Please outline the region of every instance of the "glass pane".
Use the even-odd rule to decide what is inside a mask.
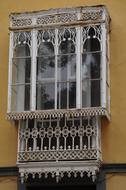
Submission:
[[[100,51],[101,47],[100,49],[100,43],[98,39],[96,37],[96,33],[95,35],[96,31],[93,29],[95,28],[90,28],[88,33],[88,37],[85,42],[83,48],[83,52],[99,51]]]
[[[82,82],[82,107],[90,107],[91,105],[91,81],[88,79],[83,79]]]
[[[55,57],[53,56],[45,56],[41,57],[38,57],[37,62],[37,80],[40,81],[44,78],[54,78],[55,74]]]
[[[71,53],[75,53],[75,45],[72,41],[71,42],[67,36],[66,38],[62,39],[65,41],[62,41],[59,47],[59,54],[66,54]]]
[[[69,108],[76,108],[76,84],[77,83],[73,82],[69,84]]]
[[[58,83],[58,87],[57,98],[58,103],[56,104],[58,104],[58,108],[61,109],[66,109],[67,107],[67,83]]]
[[[100,106],[100,80],[94,80],[86,79],[82,81],[82,107],[96,107]]]
[[[23,57],[30,56],[30,49],[28,45],[26,44],[21,43],[21,44],[16,46],[14,53],[14,57]]]
[[[58,80],[61,81],[67,81],[71,79],[74,79],[75,81],[76,73],[76,56],[74,55],[61,55],[63,56],[58,56]]]
[[[61,82],[63,83],[58,83],[58,92],[57,97],[58,107],[59,109],[74,108],[76,107],[76,82],[70,82],[72,83],[66,82]]]
[[[31,71],[31,58],[14,58],[13,61],[12,76],[12,84],[18,83],[22,83],[22,84],[26,83],[30,83]]]
[[[100,67],[101,53],[99,52],[95,53],[86,53],[82,55],[82,78],[91,78],[93,79],[100,78]]]
[[[92,107],[96,107],[100,106],[100,80],[92,80],[91,83],[91,105]]]
[[[37,84],[37,99],[36,97],[37,105],[37,110],[52,109],[54,109],[55,95],[55,87],[54,83],[45,83],[47,84],[43,83],[45,84]]]
[[[44,42],[42,43],[41,43],[38,49],[38,56],[47,55],[54,55],[54,47],[52,43],[50,42]]]
[[[30,110],[30,85],[12,85],[12,106],[11,104],[12,111],[19,111]]]

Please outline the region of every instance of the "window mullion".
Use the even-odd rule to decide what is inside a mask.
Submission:
[[[13,38],[14,34],[11,30],[10,35],[10,40],[9,55],[9,62],[8,77],[8,112],[12,111],[11,110],[11,99],[12,93],[11,92],[12,78],[12,71],[13,57]]]
[[[58,79],[58,75],[57,77],[58,73],[58,30],[56,27],[55,32],[55,109],[57,109],[57,84],[58,80],[57,82]]]
[[[76,31],[76,35],[77,33],[76,38],[76,108],[79,108],[77,109],[81,108],[81,72],[80,74],[81,68],[81,27],[79,26],[77,26]]]
[[[37,32],[34,28],[32,31],[32,46],[31,53],[32,57],[31,68],[31,109],[33,112],[36,108],[36,64],[37,66],[36,62],[37,58],[36,60],[37,56]]]
[[[101,25],[102,31],[102,43],[101,41],[102,45],[101,43],[102,50],[101,65],[101,79],[102,77],[101,82],[101,106],[105,108],[106,108],[106,102],[107,104],[106,99],[106,94],[107,96],[106,89],[106,31],[105,24],[103,24]]]

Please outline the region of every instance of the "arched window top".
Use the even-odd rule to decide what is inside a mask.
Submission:
[[[94,38],[89,38],[91,39],[86,39],[86,40],[83,46],[83,52],[87,52],[100,51],[101,47],[100,49],[100,44],[98,39],[96,38],[92,39]]]
[[[99,28],[95,28],[91,27],[87,29],[87,34],[85,42],[84,40],[83,48],[83,52],[87,52],[100,51],[101,49],[100,41],[98,37],[99,33],[98,35]]]
[[[40,46],[39,44],[38,52],[38,56],[49,55],[55,54],[54,53],[54,47],[52,43],[50,42],[41,42]]]
[[[15,47],[14,52],[14,57],[25,57],[30,56],[30,49],[28,45],[26,44],[20,43],[22,44],[19,44]]]
[[[29,32],[18,32],[14,33],[14,57],[23,57],[30,56],[31,54],[30,49],[31,51],[31,33]]]
[[[63,28],[65,29],[61,29],[59,32],[59,54],[62,54],[75,53],[75,47],[76,35],[75,28]]]
[[[53,29],[49,29],[45,30],[42,30],[38,32],[37,38],[38,52],[38,56],[40,56],[40,57],[44,55],[49,55],[47,56],[52,55],[56,54],[55,53],[54,44],[55,46],[55,33]]]

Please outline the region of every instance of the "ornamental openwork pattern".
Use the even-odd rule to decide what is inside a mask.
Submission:
[[[34,181],[35,178],[38,179],[42,178],[43,180],[43,176],[45,178],[52,177],[50,178],[55,178],[57,183],[61,180],[66,176],[71,179],[72,178],[74,177],[75,178],[79,177],[82,178],[87,175],[90,179],[90,176],[94,182],[95,181],[97,172],[98,172],[98,166],[84,168],[84,167],[80,165],[77,168],[73,166],[72,165],[71,170],[69,167],[65,167],[61,168],[60,167],[56,168],[54,167],[52,171],[52,169],[47,167],[46,169],[45,167],[39,168],[41,167],[37,168],[36,167],[36,171],[32,168],[23,169],[19,170],[20,174],[21,180],[22,183],[28,181],[31,177]]]
[[[31,111],[24,112],[26,111],[22,112],[13,112],[7,113],[7,119],[10,120],[17,120],[34,119],[32,118],[39,119],[50,118],[50,117],[54,118],[59,117],[61,118],[65,116],[68,117],[77,117],[84,116],[82,117],[93,116],[107,116],[109,119],[109,114],[108,116],[107,111],[106,109],[101,107],[97,108],[93,107],[95,108],[86,108],[79,110],[81,109],[73,110],[75,109],[71,110],[49,110],[45,111],[47,110],[41,111],[35,111],[29,112]]]
[[[57,15],[50,15],[46,16],[38,17],[36,21],[38,25],[43,25],[54,24],[58,23],[56,24],[61,23],[68,23],[72,22],[77,21],[77,15],[75,14],[57,14],[59,15],[55,14]]]
[[[15,19],[13,17],[12,22],[12,26],[15,27],[21,27],[28,26],[32,25],[32,19],[31,18],[27,18]]]
[[[90,33],[91,29],[92,31],[93,39],[98,39],[100,43],[102,36],[102,32],[101,25],[97,25],[91,26],[90,25],[86,27],[83,27],[82,33],[83,39],[83,44],[84,44],[86,40],[91,38]]]
[[[97,121],[95,117],[90,117],[85,118],[81,117],[76,119],[75,117],[71,118],[63,117],[65,118],[60,118],[54,119],[54,118],[39,120],[27,120],[21,123],[21,127],[19,131],[19,143],[18,162],[27,161],[41,161],[75,160],[97,160],[100,152],[98,145],[98,126]]]
[[[16,32],[14,33],[13,44],[14,49],[16,46],[17,46],[22,44],[27,45],[31,48],[31,33],[29,32]]]
[[[102,19],[102,11],[100,10],[98,11],[93,11],[87,12],[87,11],[83,13],[82,14],[82,20],[86,20],[84,21],[91,20],[98,20]]]
[[[104,17],[104,16],[106,13],[107,12],[105,7],[103,6],[97,6],[95,7],[84,7],[61,9],[54,9],[47,11],[38,11],[37,13],[33,12],[32,12],[29,14],[24,13],[24,14],[17,13],[17,14],[15,13],[11,15],[10,14],[11,21],[11,25],[9,25],[13,28],[33,27],[46,26],[56,24],[56,25],[69,24],[74,23],[92,21],[90,22],[99,21],[105,21],[105,18],[108,23],[109,19]]]

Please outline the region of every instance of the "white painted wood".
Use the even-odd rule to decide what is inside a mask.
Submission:
[[[105,108],[106,108],[107,104],[106,99],[107,99],[106,95],[107,97],[106,88],[106,39],[107,41],[106,36],[106,29],[105,24],[104,22],[101,26],[102,30],[102,35],[101,46],[102,50],[101,63],[101,106]]]
[[[108,68],[107,66],[108,71],[107,69],[108,75],[107,74],[108,78],[108,80],[107,78],[109,88],[108,91],[108,99],[107,97],[108,101],[107,103],[108,105],[108,112],[110,115],[110,98],[111,100],[110,93],[110,52],[109,43],[110,37],[108,33],[107,34],[107,50],[108,50],[107,54],[108,60],[107,59]]]
[[[12,77],[12,68],[13,60],[12,62],[13,54],[13,33],[11,30],[10,34],[10,38],[9,53],[9,61],[8,76],[8,105],[7,112],[11,112],[11,95],[12,95],[11,91]]]
[[[98,160],[102,160],[101,155],[101,120],[99,116],[97,116],[96,119],[96,128],[97,136],[96,140],[97,154],[97,158]]]
[[[37,30],[33,29],[32,32],[32,43],[31,54],[32,58],[31,65],[31,98],[30,103],[31,107],[31,111],[35,111],[36,109],[36,75],[37,59]]]
[[[57,90],[57,83],[58,85],[57,81],[58,83],[58,78],[57,73],[58,75],[58,68],[57,70],[58,66],[58,30],[56,27],[55,32],[55,109],[57,109],[57,93],[58,95]]]
[[[80,82],[81,78],[80,72],[81,70],[81,27],[79,26],[77,26],[76,30],[77,34],[75,35],[77,35],[76,40],[76,108],[79,109],[81,108],[81,94],[80,96],[81,90],[81,80]]]

